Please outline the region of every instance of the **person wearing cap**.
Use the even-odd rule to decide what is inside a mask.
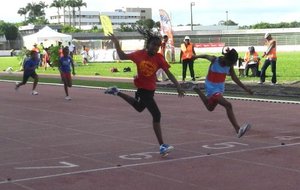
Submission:
[[[189,36],[185,36],[184,41],[185,42],[181,44],[180,60],[180,64],[182,61],[182,81],[185,82],[186,76],[187,66],[189,66],[190,74],[193,82],[194,80],[195,82],[194,65],[194,61],[192,58],[192,57],[197,54],[195,52],[193,43],[190,42],[190,38]]]
[[[244,75],[247,76],[248,76],[249,71],[250,67],[252,71],[252,76],[257,76],[259,61],[260,59],[258,54],[255,50],[254,46],[250,46],[252,47],[249,47],[247,52],[245,54],[244,58],[245,68]]]
[[[232,105],[223,95],[225,88],[225,80],[227,75],[230,75],[233,81],[247,92],[252,95],[254,93],[242,83],[236,75],[234,70],[234,66],[238,59],[238,54],[235,49],[228,49],[228,51],[224,52],[224,55],[218,57],[211,55],[206,54],[193,56],[193,59],[201,58],[206,59],[211,62],[205,82],[205,87],[206,95],[201,91],[199,85],[194,85],[193,89],[199,96],[199,97],[203,102],[206,107],[209,111],[213,111],[216,107],[219,104],[225,108],[227,113],[227,117],[228,117],[236,132],[238,138],[242,137],[250,128],[250,124],[246,123],[240,126],[236,120],[234,113]]]
[[[271,82],[272,85],[276,85],[277,81],[276,72],[276,63],[277,59],[276,46],[276,41],[272,38],[271,34],[267,33],[266,33],[264,37],[266,41],[267,46],[268,46],[266,51],[263,53],[264,54],[261,56],[266,58],[263,65],[261,69],[260,79],[259,84],[263,84],[265,81],[266,74],[266,70],[271,64],[272,77]]]

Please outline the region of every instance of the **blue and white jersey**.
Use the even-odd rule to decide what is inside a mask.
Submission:
[[[219,93],[223,94],[225,89],[225,83],[226,75],[228,75],[230,70],[230,67],[228,66],[222,66],[220,60],[219,56],[218,58],[215,59],[213,63],[211,63],[206,79],[205,83],[206,95],[207,96],[209,97],[215,94],[215,93]]]

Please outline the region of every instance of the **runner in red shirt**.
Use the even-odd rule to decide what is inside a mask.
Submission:
[[[185,93],[182,89],[180,85],[174,76],[169,70],[170,66],[165,60],[161,54],[157,53],[161,44],[161,40],[160,37],[148,31],[140,30],[139,31],[145,38],[146,48],[142,50],[139,50],[129,54],[124,53],[120,46],[118,39],[112,34],[109,35],[110,38],[115,45],[118,55],[121,60],[132,60],[136,64],[137,68],[137,75],[134,80],[134,83],[137,88],[136,94],[135,98],[121,92],[119,90],[117,87],[110,87],[104,93],[119,96],[122,98],[132,106],[139,112],[142,112],[146,107],[151,114],[153,118],[153,128],[159,143],[160,147],[160,154],[163,156],[167,156],[168,153],[174,149],[174,147],[164,143],[163,141],[160,123],[161,115],[160,111],[154,99],[154,95],[156,87],[156,73],[158,69],[162,68],[165,72],[169,78],[176,86],[178,93],[179,97],[183,97]]]

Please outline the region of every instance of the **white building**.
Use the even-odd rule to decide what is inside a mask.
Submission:
[[[81,11],[79,14],[79,11],[76,11],[75,14],[75,18],[73,17],[73,13],[71,12],[66,11],[64,16],[62,13],[60,16],[60,18],[57,14],[51,15],[50,16],[49,20],[50,24],[59,24],[57,23],[64,24],[75,25],[75,27],[88,30],[95,26],[100,27],[100,16],[99,18],[100,12],[96,11]]]
[[[116,10],[112,12],[108,12],[90,11],[82,11],[81,10],[80,15],[78,11],[75,12],[75,19],[73,19],[73,13],[71,12],[66,11],[65,15],[61,14],[59,17],[56,12],[51,14],[49,18],[49,22],[52,24],[68,24],[73,25],[78,28],[80,28],[86,30],[90,29],[95,26],[96,26],[101,29],[100,20],[100,15],[106,15],[110,17],[112,24],[114,29],[119,28],[121,24],[124,24],[129,26],[136,23],[139,20],[152,19],[152,9],[150,8],[126,8],[126,10],[120,9],[116,9]]]

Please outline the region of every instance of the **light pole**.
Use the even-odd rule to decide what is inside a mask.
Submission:
[[[227,31],[228,29],[228,11],[226,11],[226,21]]]
[[[191,19],[191,31],[193,31],[193,16],[192,7],[195,6],[195,2],[191,2],[190,5]]]

